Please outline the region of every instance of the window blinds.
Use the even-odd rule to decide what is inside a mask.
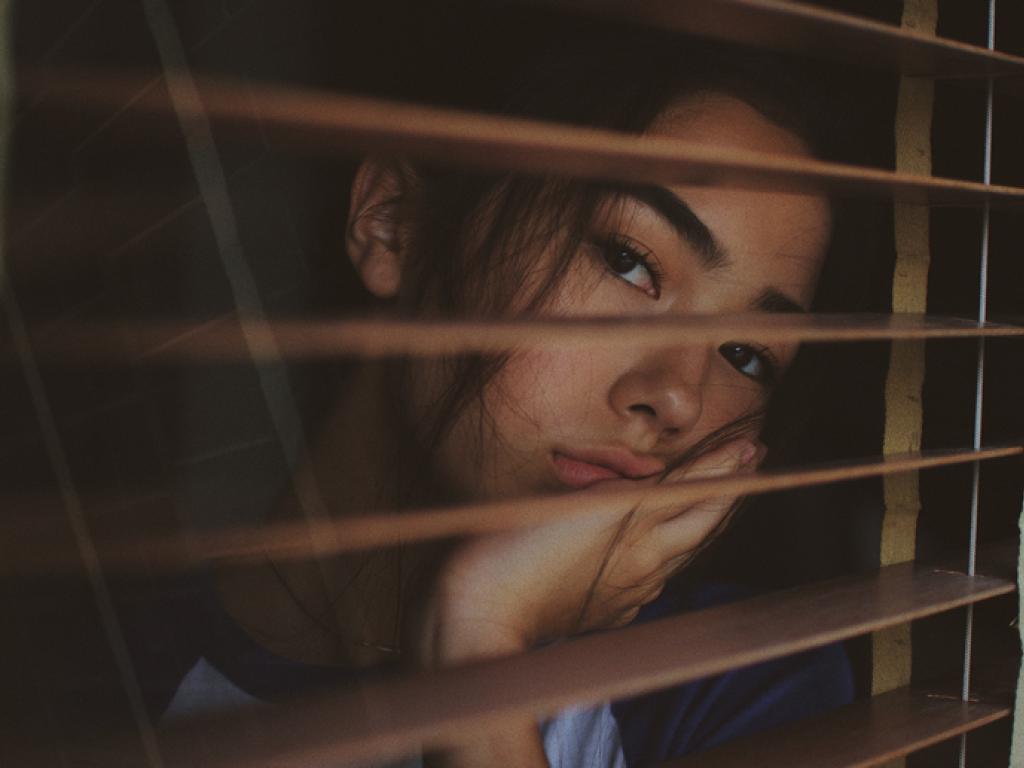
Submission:
[[[888,564],[874,572],[767,595],[605,634],[576,638],[519,656],[331,693],[269,710],[211,716],[154,734],[135,690],[129,661],[118,666],[150,764],[309,764],[324,760],[370,760],[458,742],[466,733],[516,715],[548,716],[561,707],[644,691],[882,629],[1014,592],[1011,572],[976,570],[973,538],[967,573],[911,564]],[[564,496],[339,519],[314,519],[305,524],[248,526],[171,536],[127,533],[94,536],[82,514],[37,364],[185,365],[201,361],[308,359],[503,350],[515,346],[634,344],[639,330],[652,344],[684,334],[697,343],[721,343],[756,330],[759,338],[813,342],[1006,338],[1019,345],[1020,325],[989,322],[983,308],[976,319],[914,314],[791,317],[699,316],[676,321],[564,322],[541,321],[411,322],[372,319],[268,321],[239,299],[238,312],[199,324],[82,321],[32,328],[20,317],[17,283],[3,286],[8,319],[6,362],[22,370],[57,479],[53,490],[70,522],[116,657],[127,659],[105,587],[104,572],[148,568],[173,570],[225,556],[253,556],[268,551],[299,557],[537,524],[558,516],[587,514],[583,504]],[[55,111],[131,112],[188,126],[200,119],[241,135],[259,133],[305,153],[387,153],[472,167],[638,182],[686,182],[787,191],[817,191],[890,200],[899,205],[978,207],[987,223],[990,209],[1016,210],[1024,200],[1024,188],[993,184],[989,163],[980,182],[822,162],[703,148],[674,141],[408,104],[389,99],[244,83],[171,71],[163,80],[135,80],[131,74],[71,71],[43,63],[22,75],[23,97]],[[774,0],[556,3],[582,15],[599,14],[660,29],[788,52],[869,63],[916,77],[971,79],[991,94],[994,80],[1014,93],[1024,74],[1024,59],[986,48],[802,5]],[[810,765],[866,765],[889,759],[1010,715],[1009,706],[975,695],[965,678],[963,699],[904,687],[856,703],[814,724],[795,724],[786,733],[724,748],[714,764],[747,764],[755,754],[789,766],[798,754]],[[680,502],[720,495],[748,494],[1012,457],[1024,452],[1020,445],[988,446],[981,438],[984,356],[978,359],[977,425],[970,448],[891,455],[835,466],[790,467],[742,477],[690,481],[620,496]],[[50,542],[44,525],[12,515],[8,563],[19,572],[53,572],[82,566]],[[128,730],[103,743],[114,755],[126,755]],[[194,88],[195,99],[170,98],[178,87]],[[679,636],[700,639],[680,649]],[[699,754],[683,762],[701,765]]]

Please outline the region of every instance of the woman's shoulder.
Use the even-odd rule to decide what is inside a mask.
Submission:
[[[314,664],[330,665],[338,662],[339,637],[330,631],[334,623],[330,604],[325,595],[324,579],[312,561],[289,561],[278,564],[266,558],[259,561],[221,564],[212,572],[204,605],[207,612],[219,619],[228,619],[233,627],[240,630],[258,645],[281,657]]]
[[[179,714],[195,713],[221,707],[230,708],[255,701],[276,701],[324,686],[344,684],[354,673],[341,667],[308,663],[277,653],[255,638],[226,607],[213,574],[204,571],[176,579],[173,584],[162,585],[158,600],[147,600],[144,610],[126,610],[123,623],[142,692],[150,713],[158,719],[173,711]]]

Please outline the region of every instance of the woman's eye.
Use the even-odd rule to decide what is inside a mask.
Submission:
[[[719,347],[719,352],[737,371],[751,379],[765,385],[770,385],[775,382],[776,372],[776,365],[767,349],[748,344],[729,342]]]
[[[601,244],[603,258],[609,270],[619,278],[655,298],[660,295],[659,274],[651,260],[650,254],[643,251],[634,244],[624,239],[614,237]]]

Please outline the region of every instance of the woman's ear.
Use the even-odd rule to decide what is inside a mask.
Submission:
[[[379,298],[394,298],[398,293],[404,256],[401,215],[409,191],[410,171],[396,164],[374,160],[365,160],[359,167],[353,182],[346,240],[348,255],[367,290]]]

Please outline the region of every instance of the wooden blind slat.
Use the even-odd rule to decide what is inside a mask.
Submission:
[[[867,460],[863,462],[793,471],[768,471],[722,478],[699,479],[635,490],[593,491],[589,497],[581,494],[548,496],[442,509],[403,512],[399,515],[377,514],[333,520],[320,526],[307,524],[280,526],[271,530],[232,532],[224,536],[211,535],[206,541],[198,542],[192,553],[205,559],[227,556],[260,556],[271,551],[282,557],[307,557],[310,550],[310,536],[315,537],[326,551],[341,551],[457,535],[477,534],[536,525],[568,515],[584,515],[598,503],[637,504],[645,500],[649,503],[690,503],[716,496],[738,496],[937,467],[1021,455],[1024,447],[1012,446],[979,451],[931,452]]]
[[[626,508],[643,502],[651,504],[686,504],[717,496],[739,496],[938,467],[1023,455],[1024,447],[1010,446],[971,451],[933,451],[793,470],[778,470],[716,478],[697,479],[642,488],[607,490],[594,489],[586,493],[549,495],[453,507],[348,516],[325,521],[284,522],[259,526],[182,534],[178,536],[137,534],[130,537],[97,539],[105,569],[187,568],[217,558],[262,558],[271,553],[275,559],[306,559],[316,552],[321,555],[446,537],[516,529],[594,511],[600,504]],[[43,502],[9,503],[10,507],[28,506],[33,514],[9,515],[5,523],[12,529],[3,536],[10,545],[3,554],[8,563],[25,572],[59,570],[74,566],[48,544],[49,517],[38,513]]]
[[[717,768],[747,768],[754,765],[775,765],[790,768],[861,768],[902,756],[1009,716],[1010,708],[1007,702],[980,700],[964,702],[950,692],[939,693],[921,689],[902,688],[859,701],[823,716],[793,724],[766,734],[743,739],[694,755],[661,764],[662,768],[694,768],[711,765]]]
[[[648,0],[638,3],[627,0],[549,0],[549,4],[570,7],[582,13],[597,14],[634,23],[735,43],[757,46],[771,50],[849,62],[861,66],[890,68],[911,76],[1024,78],[1024,58],[860,17],[785,0]]]
[[[576,638],[522,655],[437,671],[413,677],[365,684],[350,691],[322,696],[284,706],[205,718],[170,729],[164,738],[164,755],[170,765],[247,766],[295,766],[384,757],[457,742],[514,716],[551,714],[571,704],[620,697],[696,679],[811,648],[1014,591],[1014,582],[902,564],[870,573],[784,591],[606,633]]]
[[[740,340],[756,340],[762,343],[812,342],[848,342],[1024,336],[1024,326],[913,314],[880,315],[862,314],[753,314],[694,315],[647,318],[543,318],[478,321],[449,321],[378,319],[307,320],[262,322],[230,316],[199,324],[164,323],[58,324],[34,334],[33,345],[36,356],[70,362],[103,360],[129,362],[323,359],[344,356],[432,355],[480,352],[503,352],[513,348],[602,347],[648,345],[717,344]]]
[[[665,137],[630,135],[611,131],[429,107],[395,101],[250,83],[241,85],[205,80],[195,81],[201,98],[175,113],[165,90],[154,85],[163,81],[62,71],[24,75],[27,94],[52,107],[59,104],[114,109],[130,104],[129,109],[175,120],[189,118],[188,108],[205,119],[250,132],[253,137],[304,152],[380,153],[472,167],[640,183],[684,183],[799,192],[822,192],[879,197],[917,204],[1018,206],[1024,203],[1024,189],[910,174],[822,161],[689,143]]]
[[[734,668],[1010,592],[1013,583],[905,564],[866,575],[784,592],[613,633],[581,637],[522,656],[379,683],[283,707],[202,719],[174,728],[166,737],[169,765],[296,765],[388,755],[454,742],[514,715],[550,713],[574,701],[625,695]],[[916,204],[1017,206],[1024,202],[1024,189],[688,145],[674,141],[477,115],[353,97],[206,82],[202,109],[214,120],[261,132],[305,151],[386,152],[466,165],[639,182],[711,184],[773,190],[863,195]],[[1024,335],[1024,328],[932,318],[827,320],[817,317],[767,319],[688,319],[686,326],[616,321],[406,324],[371,320],[177,328],[79,329],[61,341],[41,339],[40,350],[64,359],[112,356],[159,361],[249,358],[252,338],[282,343],[293,358],[491,351],[527,345],[636,343],[638,331],[653,344],[714,343],[750,336],[776,341],[849,341]],[[944,77],[1003,77],[1019,88],[1024,59],[780,0],[655,0],[637,5],[617,0],[559,0],[569,5],[668,29],[805,54],[900,68],[904,74]],[[798,765],[859,765],[895,756],[1006,716],[1006,706],[957,702],[903,689],[854,706],[807,730],[799,748],[764,739],[755,758]],[[379,515],[325,523],[312,531],[344,549],[531,524],[559,514],[583,513],[579,496],[500,505],[414,512],[405,517]],[[725,493],[751,493],[1013,455],[1023,451],[1017,446],[982,451],[898,456],[862,464],[686,483],[654,491],[681,502]],[[275,546],[308,549],[310,526],[305,523],[290,536],[284,528],[192,543],[199,558],[267,551]],[[48,86],[51,96],[100,103],[110,82],[62,77]],[[166,114],[162,93],[150,91],[132,107]],[[133,549],[152,565],[152,551]],[[109,342],[127,330],[127,344]]]

